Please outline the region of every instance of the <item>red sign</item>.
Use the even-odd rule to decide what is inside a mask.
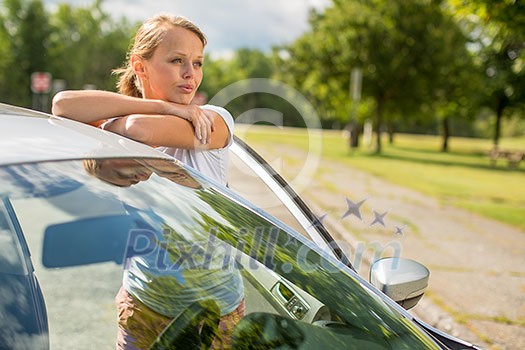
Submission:
[[[31,89],[33,93],[46,93],[50,92],[51,88],[51,84],[52,78],[51,74],[47,72],[34,72],[31,76]]]

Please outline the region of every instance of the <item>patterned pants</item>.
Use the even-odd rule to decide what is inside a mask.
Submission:
[[[133,297],[122,287],[115,298],[118,311],[118,329],[116,350],[137,350],[148,349],[165,327],[170,323],[172,319],[163,315],[158,314]],[[211,349],[231,349],[231,335],[235,326],[244,315],[245,309],[244,299],[235,310],[228,314],[221,317],[218,328],[218,333],[213,341]]]

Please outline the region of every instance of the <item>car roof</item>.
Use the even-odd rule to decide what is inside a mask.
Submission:
[[[150,147],[118,135],[78,122],[44,113],[0,103],[0,165],[28,163],[34,162],[94,158],[139,157],[172,159],[171,157]]]

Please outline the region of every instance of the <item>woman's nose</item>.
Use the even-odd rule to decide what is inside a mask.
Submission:
[[[192,63],[190,62],[188,62],[184,65],[183,70],[183,78],[186,79],[192,78],[194,75],[194,68]]]

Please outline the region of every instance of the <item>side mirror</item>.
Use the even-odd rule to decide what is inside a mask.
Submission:
[[[422,297],[427,287],[430,274],[429,270],[421,264],[412,260],[400,258],[383,258],[373,263],[370,272],[370,282],[373,285],[407,310],[415,306]]]

